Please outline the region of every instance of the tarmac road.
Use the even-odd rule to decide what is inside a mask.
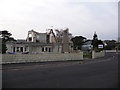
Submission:
[[[118,88],[118,54],[114,53],[109,53],[105,55],[107,56],[103,58],[95,59],[91,60],[87,59],[83,61],[75,61],[61,62],[57,62],[39,63],[21,64],[15,64],[7,65],[3,65],[3,75],[2,73],[3,79],[2,85],[4,86],[1,88]]]

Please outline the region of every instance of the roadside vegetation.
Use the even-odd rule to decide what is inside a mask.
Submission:
[[[87,59],[85,58],[87,58],[91,59],[92,57],[92,52],[83,52],[83,58]]]

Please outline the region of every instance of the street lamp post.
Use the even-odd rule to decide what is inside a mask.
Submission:
[[[120,42],[117,42],[116,45],[116,54],[118,54],[120,45]]]

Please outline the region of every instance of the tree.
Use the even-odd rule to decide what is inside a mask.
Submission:
[[[93,36],[92,45],[93,45],[93,49],[97,49],[98,47],[98,38],[96,32],[95,32]]]
[[[6,30],[2,31],[0,31],[0,39],[2,40],[1,44],[2,48],[2,52],[1,50],[2,53],[6,53],[7,49],[6,44],[7,41],[14,41],[16,40],[12,37],[9,36],[13,35]]]
[[[98,35],[97,37],[96,31],[93,36],[92,45],[93,45],[93,49],[99,51],[103,50],[104,49],[99,49],[98,46],[99,45],[101,44],[104,45],[102,40],[98,40]]]
[[[93,40],[98,40],[98,37],[95,31],[93,38]]]
[[[116,45],[116,41],[114,40],[106,40],[105,42],[107,45],[105,47],[106,50],[110,50],[115,49]]]
[[[74,50],[81,50],[81,47],[84,43],[86,39],[85,37],[81,36],[77,36],[71,39],[71,42],[72,40],[74,47],[73,45]]]

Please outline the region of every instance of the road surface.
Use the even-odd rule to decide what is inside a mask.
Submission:
[[[61,62],[57,62],[39,63],[21,64],[15,64],[7,65],[3,65],[3,84],[2,82],[3,87],[1,88],[118,88],[118,54],[114,53],[108,53],[104,58],[94,59],[92,60],[88,59],[81,61],[75,61]]]

